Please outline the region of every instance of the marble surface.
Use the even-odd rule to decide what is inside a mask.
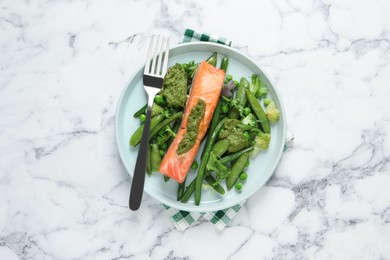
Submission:
[[[0,5],[0,259],[304,259],[390,259],[390,6],[388,0],[328,0],[202,1],[127,1],[123,0],[105,1],[22,1],[3,0]],[[119,160],[114,137],[114,118],[117,101],[126,81],[144,60],[151,35],[157,33],[170,36],[173,42],[179,42],[186,27],[225,36],[233,40],[233,46],[255,59],[274,81],[286,106],[288,126],[296,134],[295,147],[285,153],[280,165],[271,180],[249,200],[228,228],[219,233],[210,223],[200,223],[183,232],[176,231],[157,201],[146,196],[139,212],[130,212],[127,206],[130,180]]]

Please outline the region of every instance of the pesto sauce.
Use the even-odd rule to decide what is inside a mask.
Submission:
[[[169,68],[163,82],[163,87],[161,91],[161,95],[165,97],[168,107],[175,108],[184,108],[187,98],[187,76],[185,70],[181,64],[177,64]]]
[[[241,123],[239,120],[235,119],[227,119],[225,122],[224,127],[221,132],[220,131],[218,138],[222,139],[226,138],[229,142],[229,145],[228,152],[231,153],[239,151],[249,146],[250,144],[248,138],[244,136],[244,131],[240,128],[237,126]]]
[[[197,103],[192,109],[190,113],[187,125],[187,130],[183,138],[180,142],[177,152],[178,155],[180,155],[187,152],[194,146],[199,130],[199,124],[202,118],[204,117],[206,104],[204,100],[200,99],[199,99]]]

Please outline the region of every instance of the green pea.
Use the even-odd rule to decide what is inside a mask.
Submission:
[[[223,105],[221,109],[223,113],[227,113],[229,109],[228,106],[229,105]]]
[[[198,163],[195,161],[194,160],[191,166],[191,169],[196,170],[198,167]]]
[[[159,152],[161,156],[163,156],[165,152],[163,152],[165,151],[160,149]]]
[[[267,98],[265,99],[264,100],[264,105],[267,106],[271,103],[271,100]]]
[[[248,159],[245,165],[245,167],[248,167],[250,163],[250,160]]]
[[[164,150],[167,148],[167,143],[164,143],[160,145],[160,148]]]
[[[164,97],[160,95],[156,95],[154,99],[154,102],[159,105],[164,105],[165,103]]]
[[[240,85],[238,84],[240,83],[236,80],[234,80],[235,87],[236,86]]]
[[[140,121],[143,122],[146,120],[146,115],[145,114],[141,114],[139,117]]]
[[[241,179],[239,180],[245,181],[247,178],[247,173],[243,172],[242,172],[239,177]]]
[[[235,185],[235,189],[238,191],[241,191],[243,186],[241,182],[237,182]]]
[[[246,130],[243,134],[245,138],[246,137],[248,140],[250,138],[249,134]]]
[[[226,80],[229,81],[231,81],[233,79],[232,75],[228,74],[226,76]]]
[[[245,116],[248,115],[251,111],[252,110],[248,107],[245,107],[243,112]]]

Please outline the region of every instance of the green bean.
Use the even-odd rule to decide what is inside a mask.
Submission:
[[[189,185],[184,192],[180,198],[180,200],[182,203],[186,203],[187,202],[194,191],[195,189],[196,177]]]
[[[224,154],[228,149],[230,144],[229,140],[226,138],[220,140],[216,143],[215,144],[212,149],[213,152],[218,158]]]
[[[182,203],[186,203],[189,199],[195,190],[195,185],[196,179],[194,179],[189,185],[184,192],[181,197],[180,200]],[[218,193],[223,194],[226,192],[220,184],[214,186],[213,184],[215,184],[216,180],[210,175],[211,171],[207,171],[204,176],[204,178],[207,182],[213,186],[213,187]],[[209,178],[210,177],[212,178]]]
[[[198,205],[200,204],[201,194],[201,190],[202,186],[203,176],[206,170],[206,166],[215,140],[217,137],[219,132],[223,126],[225,122],[226,118],[219,122],[214,131],[210,133],[206,142],[206,145],[203,151],[199,168],[196,178],[195,191],[195,204]],[[213,121],[216,117],[216,120],[219,120],[219,114],[217,117],[214,113]]]
[[[161,163],[161,157],[158,146],[157,144],[152,144],[151,147],[151,151],[150,160],[152,171],[158,171],[159,168]]]
[[[240,151],[229,155],[224,157],[219,161],[224,164],[230,162],[238,158],[243,154],[249,152],[253,150],[253,147],[249,147]],[[195,183],[196,179],[194,179],[187,188],[181,197],[180,200],[182,203],[186,203],[188,201],[192,194],[195,190]],[[206,177],[209,176],[210,172],[206,172],[204,176],[204,178],[208,178]],[[245,165],[246,167],[246,163],[245,161]]]
[[[191,169],[196,170],[198,167],[198,163],[194,160],[191,166]]]
[[[270,132],[270,127],[269,122],[264,112],[264,111],[256,98],[250,91],[251,90],[247,89],[245,90],[246,96],[252,108],[252,110],[261,123],[262,129],[264,132],[269,134]]]
[[[166,125],[168,125],[174,121],[175,121],[181,118],[183,114],[182,112],[178,112],[167,118],[159,124],[155,126],[155,127],[151,129],[150,134],[149,140],[151,140],[153,136],[160,132]]]
[[[144,106],[134,113],[133,117],[137,118],[138,117],[142,114],[144,114],[146,110],[147,106],[147,104],[144,105]]]
[[[185,186],[185,184],[186,178],[182,183],[178,183],[177,199],[178,202],[183,194]]]
[[[224,70],[225,74],[226,73],[229,62],[229,58],[225,57],[224,57],[221,62],[220,69]]]
[[[221,108],[221,102],[218,102],[218,103],[214,112],[212,122],[211,120],[210,126],[208,132],[209,133],[207,138],[206,141],[205,147],[209,146],[210,144],[211,139],[209,137],[211,134],[215,129],[219,121],[219,117]],[[194,191],[195,190],[195,186],[196,178],[195,178],[186,189],[182,196],[181,196],[180,200],[182,203],[186,203]],[[204,152],[205,154],[205,149],[203,149],[201,157],[203,158]],[[206,171],[205,177],[208,173]]]
[[[245,167],[245,165],[249,157],[249,153],[245,153],[241,155],[233,165],[232,170],[231,168],[231,173],[226,180],[227,189],[230,190],[233,186],[239,176]]]
[[[215,67],[217,63],[217,52],[214,52],[206,61],[206,62]]]
[[[146,171],[149,176],[151,176],[152,172],[151,162],[150,158],[151,152],[151,147],[148,143],[148,151],[146,165]]]
[[[141,140],[143,131],[144,125],[141,125],[133,134],[129,142],[129,145],[133,147],[137,146]],[[152,118],[150,124],[150,128],[152,129],[157,125],[164,119],[164,115],[162,114]]]
[[[251,151],[255,148],[252,146],[251,146],[235,153],[229,154],[229,155],[224,157],[219,160],[221,163],[225,164],[229,162],[233,161],[240,157],[243,154]],[[247,163],[246,161],[245,163]]]
[[[214,132],[216,127],[220,121],[219,117],[221,109],[221,102],[219,101],[214,111],[212,120],[211,121],[208,131],[207,139],[206,140],[205,147],[209,146],[211,141],[211,137],[210,139],[211,133],[213,133]],[[202,152],[201,158],[203,158],[204,152],[205,154],[206,149],[204,148]]]
[[[249,84],[248,80],[244,77],[242,77],[238,86],[237,87],[237,93],[235,99],[236,101],[237,99],[237,104],[243,108],[244,108],[247,102],[247,98],[245,93],[248,88],[249,90]],[[238,108],[234,106],[229,115],[230,120],[231,119],[239,119],[240,115],[240,112]]]
[[[211,175],[207,175],[206,177],[205,175],[205,179],[213,188],[213,189],[222,195],[225,194],[225,191],[223,187],[218,183],[216,183],[216,181]]]
[[[180,200],[182,203],[186,203],[189,199],[195,190],[196,177],[187,187],[185,191],[182,195],[180,199]],[[204,178],[206,178],[212,172],[210,171],[205,173]]]
[[[240,83],[238,87],[237,88],[237,92],[236,99],[238,102],[238,104],[244,107],[247,101],[247,98],[245,94],[245,90],[248,89],[249,89],[249,85],[250,85],[248,81],[245,77],[242,77],[240,81]]]

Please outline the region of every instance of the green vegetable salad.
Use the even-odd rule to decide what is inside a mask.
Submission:
[[[280,111],[269,96],[267,87],[259,75],[254,74],[249,78],[243,77],[235,79],[232,75],[226,74],[223,89],[208,130],[200,162],[192,162],[191,171],[196,171],[196,177],[189,183],[184,182],[178,185],[177,199],[185,204],[194,193],[196,205],[200,205],[202,188],[205,183],[221,195],[225,194],[225,189],[229,190],[233,188],[237,193],[245,189],[245,182],[250,180],[250,173],[245,172],[251,157],[257,156],[259,152],[267,150],[271,139],[271,124],[276,124],[280,116]],[[150,144],[147,162],[147,171],[149,175],[158,170],[161,161],[178,131],[192,81],[198,65],[194,60],[184,64],[177,64],[169,68],[164,80],[163,88],[155,98],[152,113],[150,136]],[[179,145],[178,154],[184,153],[190,150],[194,144],[198,132],[199,120],[204,116],[205,104],[203,100],[199,99],[198,103],[191,112],[189,119],[189,129]],[[142,137],[143,124],[145,120],[146,104],[133,115],[140,120],[140,126],[133,134],[130,139],[129,145],[136,148]],[[213,53],[206,61],[215,67],[217,63],[217,53]],[[221,61],[220,68],[227,72],[229,59],[225,56]],[[164,176],[165,181],[169,181],[169,177]]]

